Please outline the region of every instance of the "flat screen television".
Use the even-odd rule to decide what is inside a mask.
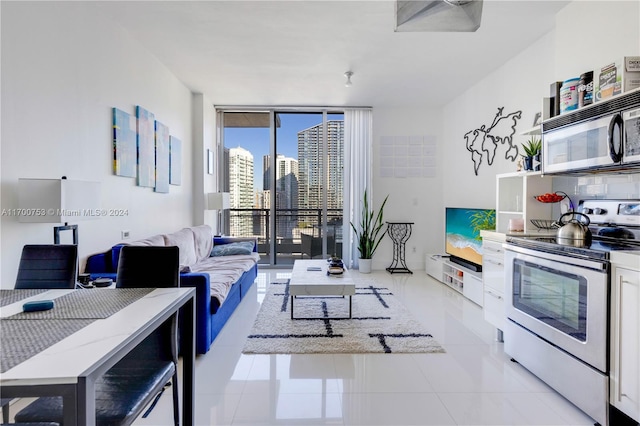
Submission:
[[[495,230],[496,213],[494,209],[459,208],[447,207],[445,217],[445,251],[450,257],[451,261],[472,270],[480,272],[482,269],[482,240],[480,234],[481,230]]]

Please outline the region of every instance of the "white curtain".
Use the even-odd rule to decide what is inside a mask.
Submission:
[[[343,240],[342,257],[346,265],[351,268],[357,268],[359,255],[354,233],[349,223],[354,223],[358,229],[361,218],[361,204],[365,189],[367,190],[369,201],[372,205],[372,192],[371,188],[372,178],[372,109],[345,109],[344,114],[344,182]]]

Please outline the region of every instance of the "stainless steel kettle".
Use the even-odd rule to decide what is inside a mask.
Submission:
[[[561,226],[557,231],[556,239],[559,244],[570,245],[580,247],[588,246],[591,244],[592,234],[588,226],[590,224],[590,220],[588,216],[582,213],[570,211],[561,215],[557,223]],[[580,216],[587,220],[584,223],[575,216]],[[571,216],[571,219],[567,220],[564,218]]]

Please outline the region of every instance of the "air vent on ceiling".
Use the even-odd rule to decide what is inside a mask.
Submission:
[[[422,0],[418,1],[406,0],[396,0],[396,32],[474,32],[480,27],[483,2],[482,0]]]

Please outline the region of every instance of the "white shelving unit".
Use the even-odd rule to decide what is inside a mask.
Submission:
[[[441,281],[446,284],[450,287],[462,293],[464,289],[464,272],[457,267],[453,266],[454,264],[448,261],[443,261]]]
[[[552,219],[552,203],[540,203],[533,197],[552,191],[552,177],[545,177],[539,172],[517,172],[497,175],[496,184],[497,203],[496,210],[496,231],[502,233],[509,233],[509,220],[520,218],[524,220],[524,233],[539,231],[529,220],[534,219]]]
[[[483,292],[482,273],[476,272],[448,260],[448,258],[440,255],[428,255],[426,261],[426,272],[434,278],[463,295],[467,298],[480,306],[483,306]]]

